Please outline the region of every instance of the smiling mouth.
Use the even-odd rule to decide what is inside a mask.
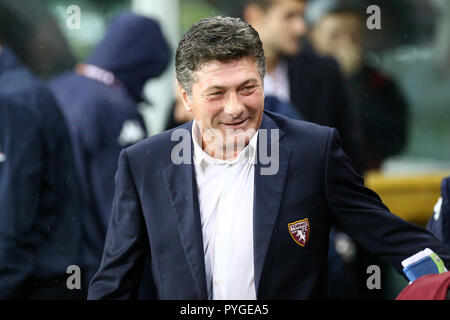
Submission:
[[[236,122],[230,123],[226,123],[222,122],[222,126],[223,125],[227,127],[233,128],[237,127],[241,127],[245,125],[247,123],[248,119],[249,118]]]

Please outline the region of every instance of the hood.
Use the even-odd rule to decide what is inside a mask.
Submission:
[[[170,55],[170,50],[167,42],[164,37],[158,24],[155,20],[129,12],[124,12],[114,17],[111,21],[105,35],[93,51],[86,63],[95,65],[111,72],[123,83],[132,97],[137,101],[141,100],[143,86],[148,79],[159,76],[165,69],[169,63]]]

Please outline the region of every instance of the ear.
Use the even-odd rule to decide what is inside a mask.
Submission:
[[[192,112],[192,103],[191,99],[186,91],[180,86],[178,86],[178,87],[180,91],[181,100],[182,100],[184,107],[188,112]]]
[[[262,8],[256,4],[250,4],[246,5],[243,11],[243,17],[246,23],[252,25],[255,29],[256,27],[255,26],[259,25],[264,16],[264,12]]]

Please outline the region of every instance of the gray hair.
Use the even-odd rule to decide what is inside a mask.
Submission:
[[[266,67],[265,58],[262,43],[256,30],[239,18],[225,17],[218,16],[201,20],[192,26],[180,41],[176,51],[175,59],[176,77],[181,87],[191,96],[192,92],[192,85],[195,81],[194,76],[194,72],[200,69],[203,64],[216,60],[223,62],[229,61],[246,57],[250,57],[256,61],[261,78],[264,78]]]

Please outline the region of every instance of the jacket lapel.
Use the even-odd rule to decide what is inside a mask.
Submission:
[[[264,161],[261,157],[261,153],[266,154],[269,152],[262,149],[267,148],[270,152],[271,144],[277,141],[272,141],[271,130],[278,130],[279,134],[279,140],[281,140],[283,133],[267,115],[264,114],[260,129],[266,130],[267,135],[261,135],[261,130],[258,137],[257,160],[254,173],[254,194],[253,227],[254,251],[254,275],[257,297],[260,284],[261,275],[272,234],[277,218],[285,185],[291,150],[281,144],[279,146],[279,167],[277,174],[263,175],[261,169],[270,165],[264,165]],[[267,137],[267,144],[262,141]],[[277,161],[277,159],[272,159],[272,161]]]
[[[192,275],[197,288],[199,299],[208,299],[204,259],[203,244],[201,224],[194,167],[193,162],[193,149],[191,140],[191,164],[172,164],[166,167],[162,172],[164,179],[171,201],[172,208],[176,215],[179,233]],[[185,129],[191,130],[192,124]]]

